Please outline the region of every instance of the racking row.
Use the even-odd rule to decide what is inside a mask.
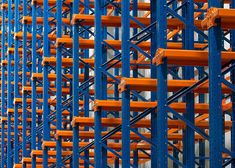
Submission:
[[[109,167],[122,168],[147,166],[160,168],[171,167],[175,168],[182,167],[206,167],[217,168],[229,166],[235,168],[235,85],[235,72],[234,67],[235,51],[235,0],[131,0],[1,0],[1,62],[0,66],[1,104],[1,151],[1,168],[16,168],[62,167],[85,168],[95,167],[100,168]]]

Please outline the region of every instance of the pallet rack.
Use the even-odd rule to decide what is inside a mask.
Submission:
[[[66,167],[95,167],[99,168],[108,167],[138,167],[148,164],[152,167],[199,167],[203,168],[209,166],[213,168],[230,166],[235,168],[235,122],[235,93],[234,50],[235,45],[234,0],[165,0],[135,0],[129,1],[115,0],[1,0],[1,19],[1,83],[1,167],[13,168]],[[207,152],[207,143],[211,149]]]

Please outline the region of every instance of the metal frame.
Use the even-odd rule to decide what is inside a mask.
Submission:
[[[229,9],[223,9],[223,5],[229,1],[209,0],[204,2],[196,0],[151,0],[147,2],[134,1],[102,0],[93,1],[85,0],[60,0],[56,1],[40,0],[27,1],[23,0],[13,0],[7,2],[3,0],[1,4],[1,135],[1,167],[70,167],[95,167],[100,168],[112,166],[117,167],[140,167],[140,165],[149,164],[153,167],[205,167],[208,162],[212,168],[231,166],[235,168],[234,121],[234,90],[234,35],[233,18],[235,14],[233,10],[235,2],[231,0]],[[205,154],[206,142],[209,142],[210,154]],[[224,143],[227,138],[231,138],[231,147]],[[224,134],[231,131],[231,137]],[[231,51],[226,51],[228,43]],[[195,152],[198,145],[199,151]]]

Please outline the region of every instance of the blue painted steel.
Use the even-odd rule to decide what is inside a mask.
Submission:
[[[222,167],[222,159],[223,131],[222,132],[223,127],[222,118],[223,118],[221,100],[222,94],[220,78],[221,78],[221,55],[222,45],[221,41],[222,35],[222,31],[218,20],[217,19],[218,25],[219,26],[215,26],[209,29],[209,84],[209,123],[210,139],[209,143],[210,153],[210,167],[213,168],[217,168]],[[209,3],[209,7],[222,7],[221,4],[222,2],[219,0],[209,0],[208,3]]]
[[[118,84],[116,82],[114,85],[114,100],[117,100],[115,101],[119,100],[120,97],[119,96]],[[114,38],[115,40],[119,40],[119,29],[120,28],[116,27],[114,29]],[[119,159],[117,156],[115,159],[114,168],[119,168]],[[114,75],[116,76],[120,75],[119,72],[120,70],[117,68],[115,68],[114,71]],[[115,8],[114,13],[115,17],[116,16],[120,15],[118,13],[118,9]],[[119,117],[119,113],[117,112],[114,113],[115,118],[118,118]],[[114,54],[117,55],[118,55],[119,52],[117,51],[116,50]],[[119,142],[119,140],[115,140],[115,142]]]
[[[56,49],[56,102],[56,130],[61,130],[62,128],[62,50],[61,46],[58,46]],[[62,36],[62,0],[57,0],[56,3],[56,36],[57,38],[61,38]],[[60,167],[61,166],[62,152],[62,138],[60,137],[58,137],[56,141],[56,167]]]
[[[11,80],[12,82],[12,75],[9,74],[11,74],[13,69],[11,65],[12,57],[13,57],[12,53],[8,52],[7,61],[8,61],[7,68],[7,82],[8,80],[7,87],[7,110],[13,107],[12,87]],[[8,112],[7,115],[7,126],[8,124],[7,131],[7,168],[12,168],[13,166],[12,158],[11,153],[12,148],[11,141],[11,120],[12,114]],[[13,13],[12,12],[11,5],[12,7],[12,1],[9,1],[8,4],[8,32],[7,37],[8,49],[13,46],[12,39],[13,39],[12,37],[13,27],[11,22]]]
[[[6,116],[6,111],[5,104],[6,106],[5,95],[5,88],[6,88],[5,83],[6,79],[5,77],[6,67],[4,66],[2,66],[1,71],[2,72],[1,77],[1,83],[2,81],[1,88],[1,95],[4,95],[4,96],[1,96],[1,116],[4,117]],[[4,120],[3,122],[1,122],[1,157],[1,167],[5,167],[6,160],[5,159],[5,126],[6,124]],[[1,60],[5,60],[6,59],[5,55],[6,53],[6,49],[5,45],[6,41],[6,37],[5,36],[1,36]],[[7,11],[6,12],[6,8],[3,8],[2,11],[2,23],[1,30],[4,35],[6,32],[5,24]],[[4,5],[5,1],[3,0],[2,2]]]
[[[32,86],[32,102],[31,107],[32,111],[31,134],[31,146],[32,150],[36,150],[36,129],[37,120],[36,113],[37,107],[36,100],[37,102],[36,84],[36,80],[34,77],[32,80],[31,78]],[[36,44],[37,38],[37,25],[36,21],[37,17],[37,5],[35,1],[34,4],[32,6],[32,73],[36,73],[37,72],[36,68],[37,64],[37,42]],[[36,158],[34,155],[32,158],[32,168],[36,168]]]
[[[84,115],[85,117],[89,117],[89,99],[90,95],[89,90],[89,84],[88,82],[85,86],[86,90],[85,88],[84,99]],[[90,77],[89,76],[89,68],[90,67],[86,66],[84,68],[84,81],[88,81]],[[89,14],[89,2],[90,4],[89,0],[84,0],[85,9],[84,10],[84,14]],[[84,58],[89,58],[89,49],[86,49],[84,52]],[[89,150],[88,150],[83,153],[85,153],[85,157],[89,162]],[[89,39],[89,32],[85,31],[87,32],[84,33],[85,39]],[[86,162],[85,161],[84,168],[89,168],[89,164]],[[89,131],[89,127],[85,127],[85,131]],[[87,142],[90,140],[86,139],[85,142]],[[87,29],[90,27],[86,27]]]
[[[130,35],[130,10],[129,12],[130,6],[130,2],[128,1],[122,1],[121,4],[122,16],[121,14],[122,32],[122,51],[121,55],[122,63],[122,77],[130,77],[130,41],[129,43]],[[122,93],[122,167],[130,167],[130,91],[131,90],[127,89]]]
[[[18,51],[19,45],[19,39],[17,38],[15,38],[14,43],[15,44],[14,47],[14,98],[18,98],[19,96],[19,87],[18,89],[19,77],[18,73],[19,71],[19,55]],[[19,105],[20,104],[16,103],[14,105],[14,163],[19,163],[19,156],[18,147],[19,139],[18,132],[19,134],[18,127],[19,124],[18,119],[18,111]],[[14,26],[15,26],[14,31],[15,33],[19,32],[20,28],[19,17],[20,14],[18,6],[19,6],[19,0],[15,0],[15,11],[14,9],[15,15],[15,21],[16,19]]]
[[[27,93],[24,91],[22,94],[22,155],[23,157],[27,157],[27,138],[26,140],[27,134],[27,103],[26,101],[27,97]],[[23,49],[22,64],[22,85],[23,87],[27,86],[27,23],[24,22],[23,25],[23,41],[22,45]],[[27,1],[25,0],[23,0],[23,16],[27,16]]]
[[[167,121],[167,112],[166,108],[167,98],[167,64],[165,59],[163,63],[157,67],[157,75],[158,83],[157,88],[158,92],[157,97],[158,103],[157,112],[158,110],[157,119],[157,163],[156,167],[160,168],[164,167],[168,167],[167,159],[168,159],[168,148],[167,141],[168,141],[167,134],[167,128],[168,130]],[[158,20],[157,29],[157,47],[160,48],[166,48],[167,44],[167,33],[166,35],[167,25],[166,4],[166,0],[157,0],[157,22]]]
[[[101,97],[99,99],[101,98],[103,100],[107,100],[107,77],[106,73],[102,73],[101,85],[102,87],[100,88],[101,90],[102,95],[100,95]],[[102,165],[103,167],[107,167],[108,163],[107,162],[107,149],[103,146],[107,145],[107,141],[104,141],[102,145]],[[107,62],[107,49],[105,45],[102,45],[102,65],[106,62]],[[107,35],[107,27],[102,27],[102,41],[103,41],[108,38]],[[108,2],[103,1],[103,4],[101,10],[101,15],[107,15],[107,7],[106,9],[105,4]],[[107,118],[107,112],[103,110],[101,115],[103,118]],[[106,131],[107,129],[108,128],[104,127],[103,126],[102,131]],[[103,67],[101,68],[106,68],[106,66],[101,66]]]
[[[49,69],[48,65],[44,65],[46,66],[43,66],[43,140],[46,141],[50,140],[50,122],[48,116],[50,112],[49,109],[48,99],[49,97],[48,91],[49,89],[48,73]],[[48,57],[50,56],[49,45],[48,32],[49,34],[48,14],[49,16],[48,4],[48,0],[43,0],[43,4],[44,8],[43,17],[43,55],[44,57]],[[43,167],[46,168],[48,167],[48,149],[46,146],[43,150]]]
[[[183,31],[183,45],[184,49],[186,49],[190,50],[194,49],[194,32],[193,28],[194,22],[194,5],[193,0],[188,0],[184,1],[186,3],[184,7],[183,8],[183,17],[184,17],[186,21],[186,25],[184,30]],[[194,130],[187,126],[185,130],[183,132],[183,162],[186,167],[195,167],[195,135]],[[185,98],[186,102],[186,113],[184,113],[184,117],[190,121],[190,122],[194,123],[194,119],[195,115],[194,110],[194,95],[191,91],[191,93],[186,94]],[[194,78],[194,67],[185,67],[184,70],[183,75],[186,80],[189,80]]]
[[[72,105],[73,115],[74,117],[79,116],[79,76],[79,66],[78,68],[79,62],[79,26],[77,22],[76,24],[74,24],[72,29],[73,37],[73,52],[72,50],[73,58],[73,81],[72,86],[73,86],[72,90],[73,94],[73,101]],[[79,165],[79,151],[78,153],[79,147],[79,131],[78,127],[73,127],[73,164],[73,168],[77,168]],[[73,3],[73,14],[78,14],[79,4],[80,1],[78,0],[74,0]]]
[[[2,152],[1,153],[1,167],[4,167],[5,163],[5,152],[4,154],[5,148],[5,125],[6,125],[5,121],[1,123],[2,128],[1,129],[1,151],[4,151]],[[2,72],[1,79],[2,83],[1,88],[1,95],[5,95],[5,76],[6,69],[5,66],[2,66],[1,70]],[[1,46],[4,46],[1,49],[1,59],[2,61],[6,59],[5,55],[6,50],[5,43],[6,41],[5,36],[2,36],[1,41]],[[1,29],[3,34],[4,32],[4,35],[6,31],[5,27],[6,13],[6,8],[3,8],[2,11],[2,24]],[[6,110],[5,106],[6,102],[5,100],[5,96],[1,96],[1,116],[4,117],[5,117]],[[5,1],[1,1],[4,3],[5,3]]]
[[[101,23],[102,8],[104,4],[104,1],[102,0],[97,0],[97,1],[95,4],[95,75],[95,88],[99,88],[100,89],[95,89],[95,99],[102,99],[102,94],[103,96],[102,89],[102,72],[100,69],[101,65],[103,64],[102,41],[103,36],[102,32],[102,21]],[[102,111],[96,111],[95,114],[95,167],[100,168],[104,167],[103,166],[102,154],[102,150],[101,133],[102,129],[101,125]]]

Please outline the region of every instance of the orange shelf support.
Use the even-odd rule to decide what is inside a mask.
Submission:
[[[215,22],[216,19],[220,19],[221,21],[221,27],[224,29],[231,29],[235,28],[235,23],[234,19],[235,15],[235,9],[231,9],[217,8],[209,8],[204,20],[202,22],[202,27],[209,29],[217,24]]]
[[[208,51],[189,50],[168,49],[158,49],[155,56],[153,60],[153,63],[157,65],[162,64],[163,59],[166,59],[167,57],[167,63],[172,65],[189,66],[208,66]],[[221,57],[222,61],[223,64],[235,59],[235,52],[234,52],[225,51],[221,53]]]

